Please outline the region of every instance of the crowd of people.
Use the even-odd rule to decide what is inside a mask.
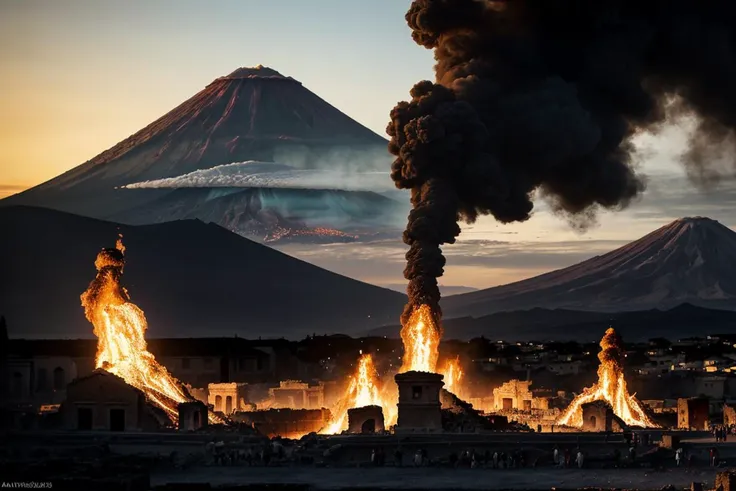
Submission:
[[[283,461],[288,457],[287,450],[284,445],[277,441],[266,443],[259,445],[250,445],[244,448],[226,446],[222,440],[217,442],[210,442],[205,445],[205,456],[208,461],[215,465],[227,466],[234,465],[257,466],[269,466],[273,460]]]
[[[380,468],[387,464],[397,466],[409,465],[414,467],[433,466],[449,466],[455,468],[518,469],[550,464],[560,469],[583,468],[588,464],[586,453],[580,448],[580,440],[568,446],[554,446],[550,453],[520,449],[512,450],[495,450],[486,449],[479,451],[472,448],[460,451],[453,450],[442,457],[438,456],[430,460],[428,452],[425,448],[415,449],[406,460],[401,442],[394,448],[392,459],[385,446],[377,445],[370,450],[370,464]],[[291,441],[274,439],[268,442],[246,445],[211,441],[205,445],[205,458],[209,465],[230,466],[234,465],[251,466],[270,466],[288,463],[314,464],[320,457],[309,449],[319,452],[325,465],[337,464],[345,460],[344,445],[338,444],[327,447],[317,439],[313,442],[288,443]],[[612,462],[617,466],[630,466],[647,457],[651,438],[648,434],[629,433],[623,435],[626,446],[622,449],[617,445],[612,446],[613,457]],[[675,466],[693,468],[696,455],[681,445],[674,450]],[[715,467],[722,465],[718,447],[714,445],[708,449],[709,465]],[[716,442],[725,442],[732,429],[725,427],[713,427],[713,436]],[[647,455],[641,457],[637,456],[640,449]],[[611,463],[610,452],[606,460]],[[349,457],[352,463],[356,457]]]

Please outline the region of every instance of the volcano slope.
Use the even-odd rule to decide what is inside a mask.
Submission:
[[[550,308],[563,308],[587,311],[612,312],[670,308],[685,303],[703,307],[736,310],[736,232],[714,220],[702,217],[681,218],[629,244],[604,255],[595,257],[572,266],[518,282],[470,293],[448,297],[442,300],[443,309],[451,316],[471,315],[476,317],[500,311],[524,310],[537,307]]]
[[[134,223],[155,223],[165,216],[168,204],[166,198],[174,189],[118,189],[128,184],[173,177],[234,162],[253,160],[282,163],[304,169],[335,166],[357,172],[380,166],[385,169],[390,161],[386,140],[338,110],[293,79],[266,67],[259,66],[254,68],[241,68],[226,76],[216,79],[204,89],[156,121],[89,161],[47,182],[1,201],[1,205],[24,205],[45,207],[96,218],[126,221],[129,210]],[[200,218],[198,212],[202,202],[208,200],[210,189],[187,191],[184,216]],[[277,228],[298,228],[307,226],[283,217]],[[259,221],[261,226],[269,227],[272,222],[255,214],[242,219]],[[333,199],[334,190],[318,190],[320,201]],[[298,195],[299,200],[313,200],[314,195],[293,191],[288,198]],[[393,210],[392,203],[377,195],[376,200],[389,212]],[[226,215],[208,218],[216,223],[227,224]],[[351,192],[344,192],[340,199],[353,199]],[[329,215],[322,225],[330,228]]]
[[[359,282],[316,267],[239,236],[216,225],[194,220],[186,220],[146,226],[128,226],[46,209],[20,206],[0,208],[0,229],[3,233],[0,249],[0,313],[6,317],[11,337],[48,338],[92,337],[92,331],[81,308],[80,295],[87,287],[94,272],[93,260],[100,249],[115,243],[118,233],[123,233],[126,249],[125,284],[134,302],[143,309],[148,319],[151,337],[223,336],[300,338],[313,333],[353,333],[394,322],[406,299],[402,294]]]

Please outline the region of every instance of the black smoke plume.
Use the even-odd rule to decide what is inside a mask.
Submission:
[[[641,130],[656,131],[672,114],[693,113],[700,121],[683,161],[692,177],[710,179],[718,175],[712,157],[732,143],[736,121],[736,2],[720,0],[414,0],[406,16],[414,41],[435,52],[436,82],[421,81],[411,89],[411,102],[400,102],[391,113],[389,150],[396,156],[391,175],[397,187],[410,189],[412,206],[403,240],[410,248],[404,273],[408,281],[409,302],[402,318],[404,322],[415,307],[427,303],[440,318],[437,278],[443,274],[442,244],[453,243],[460,232],[458,221],[472,222],[480,215],[490,214],[501,223],[527,220],[533,211],[533,197],[538,194],[576,226],[584,227],[595,219],[597,209],[623,209],[645,189],[645,179],[634,170],[632,135]]]

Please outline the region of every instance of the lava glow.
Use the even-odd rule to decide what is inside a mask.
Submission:
[[[178,420],[178,403],[193,401],[180,382],[155,360],[154,355],[147,351],[147,344],[144,336],[147,328],[146,318],[142,310],[129,301],[128,291],[119,284],[125,262],[124,256],[125,248],[119,238],[114,249],[103,249],[98,255],[95,262],[98,274],[81,297],[86,317],[94,325],[94,333],[98,338],[96,366],[122,378],[129,384],[143,391],[150,402],[164,410],[174,423]],[[218,418],[211,414],[210,422],[220,422]]]
[[[457,396],[460,397],[461,387],[460,382],[463,376],[462,370],[460,366],[459,357],[454,359],[448,360],[441,372],[444,377],[445,389]]]
[[[621,340],[613,328],[609,328],[600,342],[601,350],[598,356],[601,362],[598,369],[598,382],[592,387],[587,388],[572,401],[570,405],[558,418],[557,424],[576,427],[583,427],[582,405],[588,403],[601,400],[607,402],[613,409],[614,414],[623,420],[627,425],[650,428],[659,427],[648,416],[635,396],[628,393],[623,369],[623,346]]]
[[[385,407],[379,395],[378,380],[378,375],[373,362],[371,355],[367,354],[363,354],[359,359],[356,371],[349,381],[347,390],[344,395],[335,406],[332,411],[332,418],[330,424],[320,432],[326,434],[336,434],[348,429],[348,409],[374,405]]]
[[[435,323],[430,307],[426,305],[420,305],[412,314],[408,322],[401,329],[401,336],[405,349],[400,373],[411,371],[419,371],[435,373],[437,364],[439,343],[441,336],[440,330]]]

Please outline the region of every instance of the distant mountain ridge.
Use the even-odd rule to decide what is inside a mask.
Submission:
[[[693,336],[702,337],[708,334],[736,334],[736,312],[704,308],[685,303],[668,310],[652,310],[612,313],[538,308],[522,311],[500,312],[476,318],[469,317],[451,318],[443,321],[444,339],[467,340],[482,336],[492,340],[502,340],[510,342],[529,341],[568,341],[597,342],[608,327],[614,327],[628,342],[639,342],[658,337],[674,340]],[[398,338],[398,324],[370,330],[364,334]]]
[[[79,297],[96,274],[94,262],[99,249],[113,245],[119,233],[123,233],[127,260],[123,280],[134,302],[143,309],[148,319],[150,337],[198,337],[237,336],[246,338],[277,337],[300,339],[311,333],[337,333],[354,334],[370,328],[393,323],[401,311],[406,299],[404,295],[338,275],[251,241],[215,225],[195,220],[186,220],[146,226],[128,226],[41,208],[21,207],[0,207],[0,272],[0,314],[6,317],[10,336],[16,338],[65,338],[92,337],[92,327],[84,316]]]
[[[736,232],[714,220],[703,217],[690,217],[676,220],[618,249],[571,266],[535,277],[506,285],[443,298],[442,305],[446,317],[472,316],[477,317],[503,311],[527,310],[537,307],[549,309],[568,309],[585,311],[614,312],[656,309],[669,309],[684,303],[715,309],[736,310]]]

